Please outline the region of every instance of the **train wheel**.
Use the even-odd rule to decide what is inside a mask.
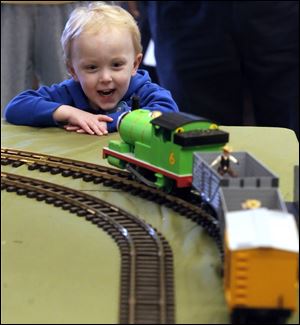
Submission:
[[[181,198],[189,201],[190,203],[194,198],[191,192],[191,187],[179,188],[178,188],[174,186],[172,190],[172,194]],[[195,204],[197,203],[196,199],[195,201],[194,200]]]
[[[156,180],[155,184],[157,187],[158,188],[163,189],[165,192],[170,193],[174,187],[175,186],[175,182],[172,180],[168,178],[161,174],[157,173],[155,173]]]
[[[126,167],[126,162],[123,161],[117,158],[112,156],[108,156],[107,161],[108,159],[109,164],[110,164],[116,167],[123,169]]]

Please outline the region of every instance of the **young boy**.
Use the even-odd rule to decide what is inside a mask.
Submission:
[[[72,78],[50,87],[42,87],[36,91],[29,90],[21,93],[10,102],[5,109],[4,115],[7,121],[14,124],[33,126],[55,126],[64,125],[65,130],[98,135],[102,135],[116,131],[118,118],[131,109],[131,99],[133,95],[139,96],[141,108],[163,112],[178,111],[178,107],[172,98],[170,92],[151,82],[148,73],[143,70],[137,70],[142,58],[141,36],[136,23],[130,14],[119,6],[92,3],[87,7],[80,7],[73,11],[66,25],[61,38],[67,68]]]

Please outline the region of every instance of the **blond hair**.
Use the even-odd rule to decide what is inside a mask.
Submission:
[[[119,6],[115,5],[109,5],[102,2],[94,2],[85,7],[79,7],[73,10],[62,34],[61,39],[61,43],[63,48],[65,61],[68,62],[71,57],[70,49],[72,40],[84,32],[97,32],[106,27],[111,27],[126,28],[131,32],[135,53],[137,54],[142,52],[141,35],[136,22],[131,14]]]

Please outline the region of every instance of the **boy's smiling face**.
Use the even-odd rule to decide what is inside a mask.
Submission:
[[[88,32],[84,32],[72,41],[71,48],[71,58],[68,67],[69,71],[74,79],[80,82],[82,88],[89,101],[92,108],[97,109],[109,110],[114,108],[124,96],[128,89],[131,77],[135,74],[141,61],[142,57],[141,53],[135,54],[132,38],[128,29],[120,28],[106,28],[103,31],[94,33]]]

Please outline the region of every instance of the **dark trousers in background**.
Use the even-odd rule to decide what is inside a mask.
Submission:
[[[260,126],[283,127],[290,128],[299,133],[299,34],[298,30],[299,8],[299,1],[195,1],[144,1],[155,46],[158,76],[161,85],[171,91],[181,111],[189,112],[209,118],[223,125],[243,125],[243,105],[246,84],[253,104],[255,123]]]

